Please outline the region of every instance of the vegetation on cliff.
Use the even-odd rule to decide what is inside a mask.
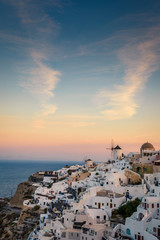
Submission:
[[[140,203],[141,202],[139,198],[136,198],[135,200],[127,202],[125,205],[123,205],[116,210],[113,210],[112,214],[112,218],[116,218],[118,215],[122,217],[124,218],[122,219],[124,219],[131,216],[135,211],[136,213],[137,208]]]

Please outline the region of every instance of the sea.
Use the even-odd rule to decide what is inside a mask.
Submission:
[[[73,166],[71,165],[77,164],[81,165],[83,164],[82,160],[81,162],[65,161],[18,161],[0,160],[0,198],[10,198],[15,194],[18,184],[27,181],[29,176],[39,171],[51,171],[60,169],[67,165]]]

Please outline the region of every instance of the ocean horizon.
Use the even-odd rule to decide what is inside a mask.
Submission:
[[[29,176],[36,172],[40,171],[53,170],[57,170],[62,168],[66,165],[71,165],[77,164],[81,165],[85,162],[81,161],[45,161],[39,160],[41,161],[29,160],[22,161],[20,160],[0,160],[0,198],[10,198],[15,194],[18,184],[27,181]]]

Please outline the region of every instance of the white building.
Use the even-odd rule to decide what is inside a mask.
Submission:
[[[160,197],[160,173],[155,173],[151,174],[144,174],[144,179],[146,182],[146,184],[150,192],[149,191],[149,195]]]
[[[80,240],[95,240],[102,239],[102,238],[104,235],[106,230],[106,226],[103,224],[85,224],[84,226],[83,224],[82,231],[82,232]]]
[[[115,160],[117,160],[120,159],[118,160],[122,159],[122,150],[119,146],[118,144],[114,149],[113,147],[113,159]]]
[[[120,205],[126,201],[126,199],[124,195],[116,193],[112,191],[103,190],[98,192],[97,191],[97,195],[92,197],[93,198],[88,199],[88,205],[91,205],[93,207],[100,209],[100,208],[106,211],[110,217],[113,209],[117,209]]]
[[[90,159],[86,159],[88,160],[85,160],[86,167],[89,168],[93,166],[93,161]]]
[[[160,236],[160,214],[159,216],[160,210],[160,199],[156,197],[147,196],[143,198],[142,202],[138,207],[136,212],[130,217],[126,218],[126,220],[125,225],[119,224],[114,228],[115,232],[120,234],[121,235],[131,237],[132,239],[141,240],[158,240]]]
[[[141,198],[145,195],[147,191],[146,186],[147,185],[143,183],[143,181],[141,185],[128,185],[128,180],[129,180],[125,175],[125,171],[121,171],[113,168],[111,173],[107,173],[106,178],[104,185],[104,189],[107,190],[111,190],[117,193],[122,194],[126,194],[126,192],[129,192],[129,195],[132,197],[137,197]]]
[[[157,160],[157,156],[160,156],[160,149],[159,151],[155,151],[155,150],[154,146],[150,143],[147,142],[143,144],[140,149],[140,155],[139,162],[143,164],[152,163],[153,163]]]

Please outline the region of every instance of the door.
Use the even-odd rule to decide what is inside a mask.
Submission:
[[[158,237],[160,237],[160,226],[158,226]]]
[[[141,240],[141,236],[139,234],[138,236],[138,240]]]
[[[101,203],[98,203],[98,208],[101,208]]]

